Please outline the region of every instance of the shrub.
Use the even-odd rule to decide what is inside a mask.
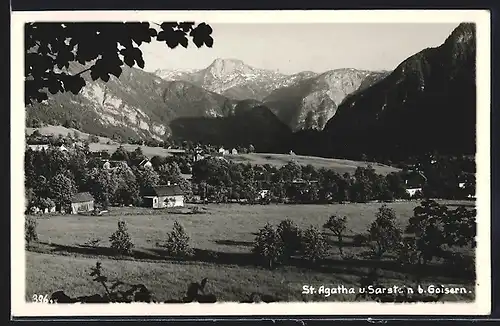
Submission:
[[[37,222],[36,218],[30,216],[26,216],[25,221],[25,240],[27,245],[29,245],[33,242],[39,241],[38,240],[38,235],[36,230],[37,226]]]
[[[398,259],[402,266],[407,266],[412,267],[419,263],[420,253],[417,246],[416,239],[412,237],[407,237],[403,239],[397,248]]]
[[[386,205],[382,205],[376,214],[376,219],[371,224],[368,229],[368,239],[373,256],[380,259],[384,254],[397,248],[402,238],[402,232],[396,224],[396,216],[394,210],[390,208]]]
[[[310,262],[314,263],[321,259],[325,257],[327,252],[327,244],[324,237],[317,227],[311,226],[304,231],[302,239],[302,253],[304,258]]]
[[[177,257],[185,257],[189,256],[193,254],[193,249],[191,248],[189,243],[190,239],[186,232],[184,228],[179,222],[175,221],[173,231],[169,234],[166,242],[164,246],[167,252],[170,256]]]
[[[118,221],[118,229],[110,236],[111,247],[121,254],[130,254],[134,245],[131,240],[130,234],[128,233],[128,229],[125,221],[120,220],[122,221]]]
[[[476,209],[468,209],[463,206],[458,206],[454,211],[447,211],[447,214],[442,215],[443,231],[445,235],[446,244],[450,246],[470,246],[475,247],[476,227]]]
[[[286,220],[281,221],[277,228],[277,233],[283,245],[283,258],[288,259],[301,249],[301,240],[302,235],[301,231],[295,223],[288,219],[284,219]]]
[[[99,143],[99,137],[95,135],[89,135],[88,137],[88,141],[91,143]]]
[[[368,235],[364,234],[357,234],[353,236],[353,240],[352,241],[353,245],[358,246],[363,246],[367,244],[368,242]]]
[[[339,250],[341,256],[344,256],[343,249],[343,236],[344,238],[346,231],[347,233],[347,216],[339,217],[335,215],[332,215],[329,219],[323,226],[323,227],[328,229],[337,237]]]
[[[92,238],[90,239],[84,243],[85,246],[94,247],[94,248],[98,247],[101,240],[100,238]]]
[[[420,254],[419,261],[424,265],[438,255],[443,251],[443,246],[446,242],[447,238],[451,237],[452,231],[448,234],[444,231],[443,221],[449,213],[448,214],[448,209],[445,205],[441,205],[431,200],[423,200],[421,204],[414,209],[414,215],[410,218],[405,231],[410,234],[414,234],[416,241],[416,246]]]
[[[284,246],[282,241],[277,231],[273,228],[271,224],[267,223],[264,227],[260,229],[254,243],[253,251],[258,257],[262,259],[269,268],[273,268],[274,263],[277,263],[282,258]]]

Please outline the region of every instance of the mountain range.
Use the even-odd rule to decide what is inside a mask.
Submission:
[[[296,135],[297,151],[311,154],[341,157],[353,157],[362,153],[375,157],[386,157],[391,156],[395,158],[435,151],[459,155],[476,153],[476,45],[475,24],[463,23],[458,26],[439,47],[425,49],[406,59],[393,72],[364,90],[350,94],[337,109],[334,118],[330,119],[321,133]],[[309,146],[312,140],[322,144],[315,147]]]
[[[87,85],[78,96],[67,93],[50,96],[47,102],[27,107],[28,122],[34,118],[50,123],[61,124],[69,120],[74,121],[82,131],[107,136],[134,137],[163,139],[169,136],[180,139],[230,143],[239,142],[243,145],[252,143],[262,145],[261,151],[287,151],[292,147],[298,152],[323,156],[347,156],[362,153],[385,153],[439,149],[463,152],[475,152],[475,25],[463,23],[459,25],[440,47],[425,49],[406,59],[393,71],[370,71],[345,68],[318,73],[307,71],[290,75],[252,67],[237,59],[217,59],[205,69],[184,71],[174,70],[158,70],[153,73],[125,66],[119,78],[111,77],[107,83],[92,80],[86,74]],[[76,73],[85,68],[73,63],[69,69]]]
[[[274,71],[252,67],[237,59],[216,59],[206,69],[184,71],[163,69],[155,71],[155,74],[169,81],[175,80],[188,82],[209,91],[217,93],[234,100],[241,100],[252,99],[271,109],[274,114],[293,131],[304,129],[322,129],[326,123],[335,113],[337,107],[347,95],[369,85],[388,74],[386,71],[374,72],[352,69],[338,69],[325,72],[320,74],[309,71],[305,71],[290,75],[284,74]]]
[[[199,70],[184,71],[174,70],[158,70],[154,73],[166,80],[179,80],[188,82],[210,91],[220,94],[228,98],[239,100],[253,99],[261,101],[274,90],[283,87],[289,86],[301,80],[315,76],[316,73],[308,71],[290,75],[282,74],[276,71],[256,68],[252,67],[237,59],[215,59],[207,68]]]

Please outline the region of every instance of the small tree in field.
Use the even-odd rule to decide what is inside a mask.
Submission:
[[[419,253],[419,263],[425,265],[434,258],[434,256],[441,252],[446,241],[446,236],[443,227],[443,219],[448,213],[448,209],[445,205],[441,205],[431,200],[426,200],[421,202],[421,205],[416,207],[414,210],[414,214],[409,220],[409,222],[405,231],[410,234],[414,235],[416,239],[416,248]]]
[[[459,206],[454,210],[443,216],[443,230],[446,235],[446,243],[450,246],[470,246],[475,247],[476,227],[476,209],[468,209],[463,206]]]
[[[329,219],[323,226],[323,227],[328,229],[337,237],[338,241],[338,245],[340,254],[342,257],[344,256],[343,251],[343,236],[344,238],[346,231],[347,233],[347,217],[345,216],[341,217],[334,215],[332,215]]]
[[[39,241],[38,240],[38,235],[36,229],[37,225],[37,221],[36,218],[30,216],[26,216],[25,221],[25,239],[26,243],[28,246],[33,242]]]
[[[476,213],[475,209],[467,209],[462,206],[454,210],[449,210],[447,206],[439,204],[431,200],[423,200],[421,204],[414,209],[414,214],[409,220],[406,232],[415,235],[417,248],[420,258],[420,263],[425,265],[444,250],[444,246],[468,246],[475,247],[476,225]]]
[[[396,223],[396,216],[394,210],[390,208],[386,205],[382,205],[376,214],[376,219],[371,224],[368,229],[368,239],[372,253],[375,257],[380,259],[384,254],[397,248],[401,241],[402,237],[402,232]]]
[[[123,254],[130,254],[134,246],[131,240],[130,234],[128,233],[128,229],[125,221],[121,220],[118,223],[118,229],[110,236],[111,248],[115,249],[118,253]]]
[[[277,228],[277,232],[283,244],[283,258],[288,259],[301,249],[301,242],[302,232],[293,221],[288,219],[281,221]]]
[[[258,233],[254,242],[253,253],[263,260],[267,266],[271,269],[282,257],[283,253],[283,243],[280,237],[277,232],[272,226],[271,224],[267,223],[264,227],[260,229]]]
[[[302,252],[305,259],[315,264],[319,259],[323,259],[327,253],[327,244],[325,239],[319,229],[311,225],[311,226],[304,231],[302,239]]]
[[[169,233],[167,240],[164,246],[169,255],[176,257],[185,257],[189,256],[193,254],[193,249],[191,248],[189,243],[190,239],[183,226],[179,222],[175,221],[173,229],[171,233]]]

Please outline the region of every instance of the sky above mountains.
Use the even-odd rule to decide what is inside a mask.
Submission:
[[[291,74],[303,71],[323,72],[328,70],[342,68],[351,68],[371,70],[392,70],[405,59],[425,48],[439,46],[459,24],[411,23],[404,24],[386,23],[343,23],[327,24],[323,23],[313,24],[212,24],[214,43],[213,48],[197,48],[192,44],[186,49],[181,47],[171,50],[165,43],[155,42],[141,46],[146,64],[145,70],[153,72],[157,69],[204,69],[218,58],[230,58],[239,59],[254,67],[280,71],[282,73]]]

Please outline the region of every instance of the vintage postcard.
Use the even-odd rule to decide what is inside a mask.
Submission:
[[[363,11],[194,11],[13,12],[12,17],[12,105],[11,109],[12,223],[12,316],[94,316],[357,315],[482,315],[490,313],[490,15],[488,11],[369,10]]]

